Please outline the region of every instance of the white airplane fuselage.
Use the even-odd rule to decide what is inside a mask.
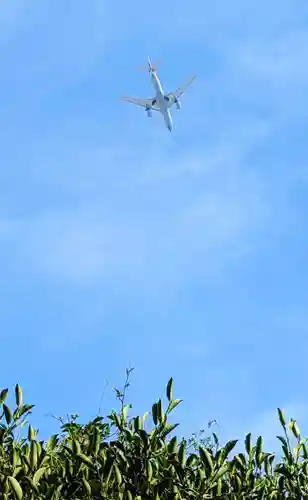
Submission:
[[[154,87],[156,104],[158,106],[161,113],[163,115],[166,126],[171,133],[173,126],[171,115],[169,108],[169,102],[165,99],[165,95],[160,81],[158,76],[155,70],[151,69],[150,74],[151,81]]]

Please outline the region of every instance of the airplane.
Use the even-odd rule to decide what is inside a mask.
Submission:
[[[155,91],[155,96],[147,99],[138,98],[122,97],[122,99],[128,102],[144,107],[148,117],[152,117],[152,111],[159,111],[163,116],[166,126],[170,132],[172,132],[173,126],[170,109],[175,103],[177,109],[181,109],[181,104],[179,99],[183,94],[185,90],[189,87],[195,78],[194,76],[182,87],[180,87],[173,92],[166,94],[164,92],[161,83],[157,74],[157,69],[158,61],[152,64],[150,59],[148,56],[148,64],[139,68],[140,69],[148,71],[150,76],[151,83],[153,84]]]

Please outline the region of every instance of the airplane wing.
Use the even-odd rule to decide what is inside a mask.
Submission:
[[[126,101],[145,108],[149,107],[150,108],[153,110],[157,110],[159,109],[155,104],[154,106],[152,105],[153,99],[132,98],[129,97],[122,97],[122,99]]]
[[[194,76],[190,78],[188,82],[183,86],[178,88],[173,92],[171,92],[166,96],[168,97],[170,101],[170,105],[172,105],[175,101],[175,100],[180,98],[184,93],[186,90],[192,83],[196,77],[196,75],[194,75]]]

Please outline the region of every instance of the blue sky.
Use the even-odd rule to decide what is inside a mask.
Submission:
[[[304,431],[308,426],[308,404],[303,389],[307,385],[308,323],[308,278],[307,189],[308,179],[307,114],[308,2],[223,0],[216,3],[203,1],[168,3],[159,0],[150,7],[136,0],[120,6],[110,1],[31,1],[4,2],[0,10],[1,103],[0,234],[1,278],[0,282],[1,386],[12,388],[17,381],[23,386],[26,400],[36,404],[34,421],[44,437],[58,426],[47,414],[80,413],[85,420],[96,414],[103,391],[102,411],[107,413],[114,404],[112,388],[123,383],[125,367],[135,366],[130,395],[136,413],[145,411],[161,395],[170,376],[175,378],[175,396],[185,399],[176,416],[186,434],[205,426],[210,419],[218,419],[221,438],[243,438],[246,432],[263,433],[272,447],[271,435],[276,433],[275,407],[284,407],[288,415],[297,418]],[[161,59],[160,76],[167,91],[174,90],[195,72],[198,78],[182,100],[182,111],[173,111],[174,133],[167,132],[160,115],[148,120],[143,111],[119,100],[120,95],[150,96],[152,91],[147,75],[135,70],[149,56]]]

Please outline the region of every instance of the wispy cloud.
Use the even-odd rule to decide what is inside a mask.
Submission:
[[[88,284],[104,279],[132,280],[143,277],[144,284],[150,281],[183,279],[187,273],[209,274],[253,247],[254,235],[269,225],[273,207],[260,174],[249,167],[248,158],[261,136],[264,140],[271,129],[257,124],[254,129],[248,127],[219,140],[217,147],[208,152],[179,155],[154,152],[141,166],[136,162],[141,150],[130,159],[128,174],[121,178],[116,174],[117,165],[104,148],[96,150],[100,159],[95,167],[93,152],[81,156],[75,164],[66,155],[68,168],[61,162],[61,167],[53,171],[35,168],[30,170],[34,179],[42,185],[44,178],[52,180],[55,189],[61,189],[69,196],[62,208],[51,205],[49,209],[39,214],[33,213],[14,221],[15,230],[15,254],[21,267],[54,280],[62,279],[81,284]],[[90,179],[90,172],[93,180],[88,184],[85,179]],[[91,171],[88,165],[90,157]],[[62,165],[65,173],[63,178]]]

